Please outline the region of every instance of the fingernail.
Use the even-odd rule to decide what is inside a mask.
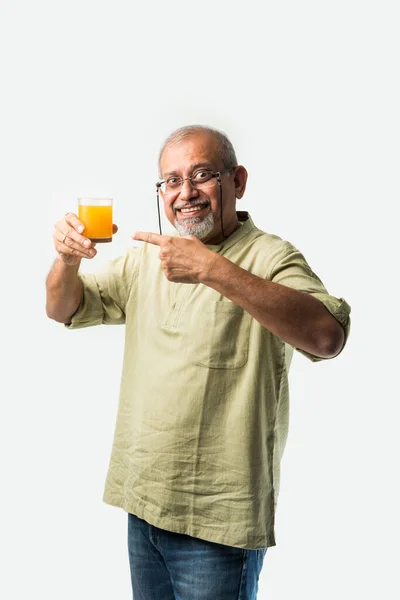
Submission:
[[[78,232],[81,233],[84,229],[85,228],[81,225],[79,226],[78,227]]]
[[[88,247],[89,247],[91,243],[90,240],[85,240],[84,243],[85,246]]]

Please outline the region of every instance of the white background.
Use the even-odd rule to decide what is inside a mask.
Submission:
[[[239,207],[250,212],[258,227],[289,240],[300,248],[333,295],[345,297],[352,307],[352,333],[346,349],[336,360],[313,364],[297,353],[291,370],[291,425],[282,467],[282,484],[276,523],[277,546],[268,550],[260,580],[260,600],[398,599],[399,529],[399,403],[397,351],[398,262],[399,148],[399,22],[394,1],[315,0],[267,2],[147,2],[72,0],[66,2],[2,0],[0,14],[1,95],[0,180],[2,211],[2,355],[0,435],[1,464],[0,497],[0,597],[6,600],[29,598],[45,600],[129,599],[131,594],[126,546],[126,514],[101,502],[116,418],[124,327],[101,327],[71,332],[45,317],[45,279],[53,260],[52,225],[84,195],[113,196],[119,233],[84,270],[94,269],[132,245],[131,234],[137,229],[157,231],[154,183],[157,178],[157,153],[164,138],[176,127],[197,122],[225,130],[237,149],[238,160],[249,170],[248,190]]]

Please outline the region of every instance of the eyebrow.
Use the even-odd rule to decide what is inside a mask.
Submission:
[[[197,169],[200,168],[205,168],[213,170],[214,168],[212,163],[210,162],[204,162],[200,163],[197,163],[193,165],[191,165],[190,169],[190,173]],[[174,175],[178,175],[178,171],[176,170],[172,170],[174,171],[167,172],[163,175],[165,178]]]

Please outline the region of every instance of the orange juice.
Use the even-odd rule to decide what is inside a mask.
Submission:
[[[102,198],[97,205],[94,199],[90,199],[86,205],[85,200],[80,199],[78,209],[78,219],[84,224],[85,228],[82,234],[86,237],[90,238],[93,242],[112,242],[112,203],[106,206]]]

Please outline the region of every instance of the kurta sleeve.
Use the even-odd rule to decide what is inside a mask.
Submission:
[[[285,242],[285,248],[283,253],[275,264],[271,276],[271,280],[282,285],[284,285],[312,295],[319,300],[343,327],[345,335],[345,340],[342,350],[346,344],[350,331],[350,316],[351,308],[344,298],[338,298],[329,294],[326,288],[319,277],[314,273],[301,252],[288,242]],[[302,354],[314,362],[325,360],[324,358],[314,356],[300,349],[295,348]]]
[[[72,318],[71,323],[65,326],[70,329],[74,329],[103,324],[124,324],[126,305],[138,274],[140,248],[134,247],[129,249],[125,255],[107,263],[99,272],[92,274],[88,273],[78,274],[83,283],[83,295],[80,305]]]

